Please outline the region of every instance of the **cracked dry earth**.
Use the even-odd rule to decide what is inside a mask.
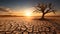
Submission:
[[[59,20],[60,16],[57,20],[56,16],[54,19],[48,20],[35,20],[27,18],[26,19],[21,17],[0,17],[0,34],[60,34],[60,18]]]

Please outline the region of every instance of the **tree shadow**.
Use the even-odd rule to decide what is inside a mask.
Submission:
[[[44,18],[46,19],[33,19],[36,20],[43,21],[47,21],[53,25],[57,30],[60,30],[60,24],[58,24],[58,23],[53,20],[55,19],[50,19]]]
[[[55,19],[45,19],[45,21],[47,21],[53,25],[53,26],[59,30],[60,30],[60,24],[58,24],[58,23],[53,20]]]

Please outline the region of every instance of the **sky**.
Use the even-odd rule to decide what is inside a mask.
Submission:
[[[4,7],[5,9],[10,8],[9,10],[13,9],[13,10],[17,10],[26,9],[27,7],[27,9],[32,7],[36,5],[38,3],[51,3],[55,6],[56,10],[58,10],[59,13],[60,9],[60,0],[0,0],[0,7]],[[12,12],[13,12],[14,11],[12,11]],[[18,11],[16,11],[16,12],[17,12]],[[1,12],[0,11],[0,13],[1,13]],[[5,13],[6,13],[6,12],[5,11]],[[8,12],[7,11],[7,13],[8,13]]]

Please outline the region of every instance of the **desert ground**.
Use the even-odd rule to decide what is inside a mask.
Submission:
[[[42,20],[36,19],[38,17],[36,17],[33,19],[32,20],[33,16],[32,18],[20,17],[0,17],[0,34],[60,34],[60,17],[46,17],[47,19],[46,20]]]

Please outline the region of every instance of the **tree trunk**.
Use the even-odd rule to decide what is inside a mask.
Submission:
[[[41,19],[44,19],[44,15],[45,15],[43,12]]]

